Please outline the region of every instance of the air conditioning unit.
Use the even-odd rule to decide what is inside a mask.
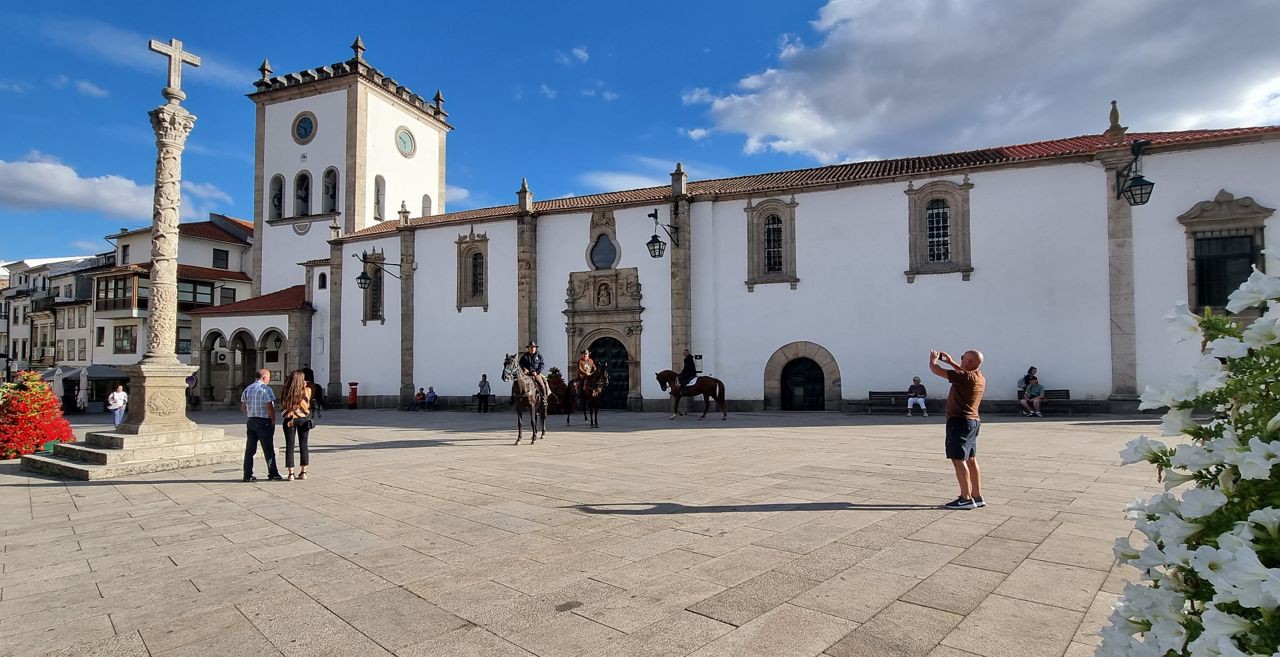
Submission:
[[[230,349],[220,348],[212,350],[212,364],[230,364],[232,355]]]

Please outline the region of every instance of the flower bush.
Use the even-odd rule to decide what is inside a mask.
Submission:
[[[567,385],[560,369],[556,367],[549,368],[547,378],[548,388],[551,394],[548,413],[553,414],[568,413],[570,402]]]
[[[1127,584],[1105,628],[1096,656],[1280,657],[1280,485],[1274,475],[1280,460],[1280,278],[1256,271],[1230,297],[1227,309],[1233,313],[1261,305],[1269,308],[1246,328],[1221,315],[1196,316],[1182,303],[1165,320],[1184,339],[1199,337],[1202,355],[1191,373],[1180,378],[1167,390],[1146,389],[1140,409],[1168,408],[1161,426],[1162,437],[1177,437],[1181,442],[1173,446],[1144,435],[1129,443],[1121,453],[1124,464],[1147,462],[1155,465],[1166,491],[1147,500],[1137,498],[1125,509],[1146,540],[1136,547],[1126,536],[1115,541],[1116,559],[1141,571],[1141,582]],[[1213,409],[1213,419],[1203,424],[1192,419],[1192,409]]]
[[[42,380],[37,372],[24,371],[17,373],[14,381],[0,386],[0,458],[10,459],[35,452],[50,442],[75,442],[75,436],[69,424],[62,415],[61,402],[54,394],[50,385]]]

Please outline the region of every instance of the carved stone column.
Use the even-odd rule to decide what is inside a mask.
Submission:
[[[122,368],[130,377],[130,400],[126,419],[118,431],[125,434],[157,433],[194,430],[196,426],[185,414],[185,379],[196,369],[179,361],[176,354],[177,314],[177,281],[181,187],[181,155],[196,117],[178,104],[176,99],[170,96],[170,102],[149,112],[158,148],[155,176],[150,279],[151,293],[148,316],[147,348],[139,364]]]
[[[517,347],[521,347],[529,341],[537,341],[537,231],[536,218],[532,215],[526,215],[517,218],[517,235],[518,339]]]
[[[411,228],[405,227],[400,229],[401,287],[401,341],[400,402],[405,408],[412,401],[414,393],[414,336],[415,326],[414,321],[413,302],[415,291],[415,252],[416,248],[415,233]]]
[[[671,245],[670,254],[671,259],[670,272],[671,289],[670,293],[671,313],[671,362],[677,371],[683,360],[682,351],[687,348],[692,350],[692,291],[691,287],[692,241],[691,211],[687,193],[687,177],[681,163],[677,163],[676,168],[672,173],[671,223],[679,240]]]
[[[1100,160],[1104,167],[1108,239],[1108,269],[1110,312],[1112,381],[1111,401],[1116,402],[1134,402],[1137,398],[1137,357],[1134,294],[1134,263],[1132,209],[1123,198],[1117,198],[1116,172],[1127,164],[1131,158],[1126,151],[1101,156]]]

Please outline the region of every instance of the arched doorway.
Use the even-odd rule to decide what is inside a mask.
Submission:
[[[816,362],[808,358],[796,358],[785,365],[782,371],[781,378],[782,410],[811,411],[825,409],[824,400],[825,390],[823,370]]]
[[[612,337],[605,336],[594,340],[589,348],[593,359],[597,364],[602,362],[609,376],[609,383],[602,397],[602,408],[617,409],[627,409],[627,401],[630,388],[629,373],[629,360],[626,348],[620,341]]]
[[[201,369],[198,375],[199,394],[204,402],[227,402],[232,401],[225,398],[227,389],[232,379],[232,370],[231,353],[227,346],[227,340],[221,331],[213,329],[201,339],[200,354]]]
[[[818,344],[806,341],[797,341],[782,346],[772,354],[765,366],[763,373],[764,410],[783,410],[784,371],[790,364],[799,359],[805,359],[815,364],[821,372],[822,404],[815,410],[840,410],[842,405],[841,374],[839,367],[830,351]],[[803,393],[799,401],[803,404]]]

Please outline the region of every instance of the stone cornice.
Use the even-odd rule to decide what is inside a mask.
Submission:
[[[356,80],[365,82],[405,108],[446,130],[452,130],[452,126],[447,122],[448,113],[443,109],[442,100],[431,101],[412,91],[362,60],[353,59],[298,72],[258,79],[253,83],[256,91],[247,96],[256,103],[274,102],[331,90],[345,86]]]

